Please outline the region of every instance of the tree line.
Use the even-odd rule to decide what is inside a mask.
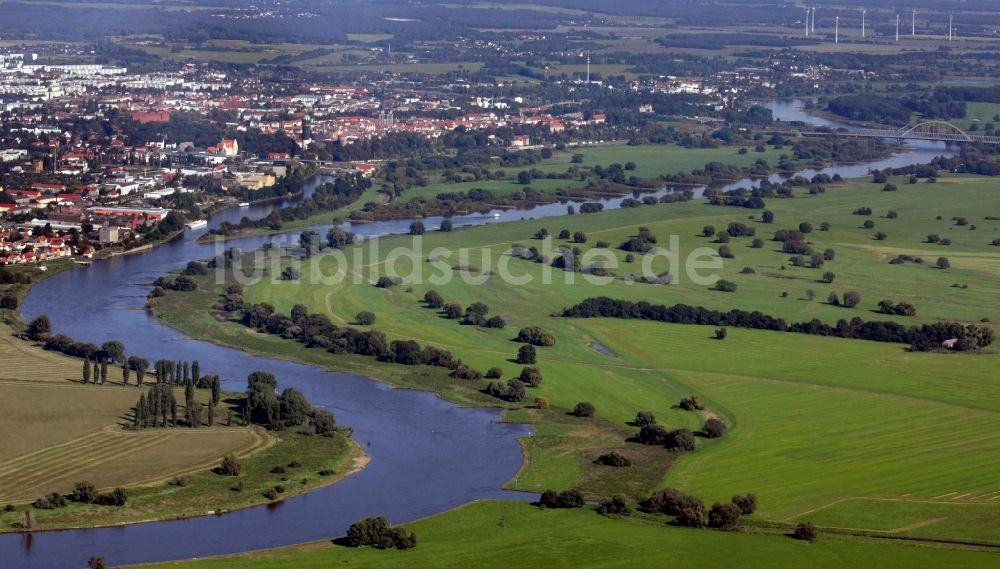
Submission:
[[[648,320],[673,323],[720,326],[788,332],[885,342],[909,344],[915,351],[927,351],[940,347],[946,340],[957,339],[956,350],[965,351],[985,348],[994,342],[994,331],[985,326],[943,322],[911,326],[885,321],[864,321],[858,316],[849,321],[841,319],[834,325],[825,324],[817,319],[806,322],[789,324],[784,319],[766,315],[758,311],[749,312],[737,309],[724,312],[682,304],[670,306],[653,304],[643,301],[638,302],[612,299],[606,296],[587,299],[563,311],[563,316],[580,318],[601,317]]]

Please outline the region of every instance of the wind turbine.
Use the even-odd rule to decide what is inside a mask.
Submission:
[[[866,37],[866,9],[862,8],[862,14],[861,33],[861,37],[864,38]]]
[[[949,42],[954,40],[953,39],[953,15],[949,15],[949,31],[948,29]]]
[[[912,9],[911,18],[911,36],[915,37],[915,21],[916,9]]]
[[[896,23],[895,40],[898,44],[899,40],[899,29],[900,17],[898,13],[896,15]]]
[[[806,29],[806,36],[808,39],[810,32],[810,19],[809,21],[810,13],[810,8],[806,6],[806,17],[805,21]]]
[[[839,43],[839,16],[835,16],[835,43]]]

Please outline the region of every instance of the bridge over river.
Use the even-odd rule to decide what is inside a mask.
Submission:
[[[862,138],[878,138],[902,140],[919,140],[964,143],[1000,144],[1000,136],[970,134],[956,126],[944,121],[926,121],[894,129],[890,128],[867,128],[847,129],[802,133],[808,136],[832,136]]]

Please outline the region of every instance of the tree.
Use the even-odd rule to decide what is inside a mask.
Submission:
[[[707,225],[703,227],[702,231],[702,235],[705,237],[712,237],[716,232],[715,227],[711,225]]]
[[[742,515],[749,515],[754,513],[757,508],[757,498],[755,494],[747,494],[744,496],[737,495],[732,497],[731,502],[739,508]]]
[[[531,183],[532,178],[530,172],[526,171],[520,171],[517,176],[517,180],[518,184],[523,185],[527,185]]]
[[[946,257],[939,257],[936,262],[937,269],[945,270],[949,269],[951,265],[949,259]]]
[[[848,291],[843,294],[842,304],[846,307],[853,308],[857,306],[861,301],[861,296],[859,292],[853,291]]]
[[[452,231],[453,227],[453,222],[449,219],[444,219],[441,223],[439,229],[443,232],[448,232]]]
[[[537,361],[536,352],[534,346],[528,344],[520,346],[515,359],[518,364],[535,364]]]
[[[415,221],[410,224],[409,231],[410,235],[423,235],[425,232],[425,228],[424,224],[420,221]]]
[[[223,460],[219,468],[219,473],[225,476],[239,476],[242,466],[240,462],[234,454],[228,454]]]
[[[137,379],[137,383],[140,387],[143,385],[147,371],[149,367],[149,361],[144,358],[133,356],[128,359],[128,364],[131,369],[135,370]]]
[[[89,358],[85,358],[83,363],[83,367],[82,380],[84,384],[88,384],[91,380],[91,363]]]
[[[72,501],[85,504],[92,504],[97,502],[98,498],[98,493],[96,487],[91,482],[80,482],[75,485],[73,491],[68,498]]]
[[[108,365],[107,361],[102,359],[100,363],[100,383],[102,384],[106,383],[107,379],[108,369]]]
[[[634,424],[639,427],[644,427],[650,425],[656,424],[656,420],[654,415],[652,411],[647,410],[643,410],[638,412],[634,420]]]
[[[727,336],[727,329],[725,328],[720,328],[715,331],[714,335],[715,339],[720,340],[724,340]]]
[[[712,507],[708,514],[708,526],[714,528],[726,531],[731,531],[738,528],[741,514],[740,508],[736,505],[732,503],[722,503],[716,502]]]
[[[804,522],[797,525],[792,535],[796,539],[814,542],[818,537],[818,532],[815,526],[810,522]]]
[[[822,283],[831,284],[834,280],[836,276],[834,272],[828,271],[823,273],[821,280]]]
[[[502,372],[501,368],[497,367],[492,367],[486,372],[485,377],[488,379],[497,379],[502,376]]]
[[[836,306],[840,306],[840,301],[838,296],[836,292],[831,291],[828,296],[827,302],[831,305]]]
[[[109,341],[102,344],[101,349],[104,356],[110,361],[114,363],[119,363],[124,361],[125,346],[120,342],[116,341]]]
[[[369,326],[373,325],[376,321],[376,316],[373,312],[367,311],[362,311],[356,314],[355,320],[357,324],[365,326]]]
[[[708,438],[720,438],[725,434],[727,427],[723,421],[717,418],[710,418],[703,424],[702,433]]]
[[[330,247],[334,248],[341,249],[354,243],[355,239],[355,235],[351,233],[335,227],[329,230],[327,234],[327,242]]]
[[[433,290],[430,290],[425,293],[424,297],[424,301],[428,307],[436,309],[441,309],[444,305],[444,300],[439,293]]]
[[[581,231],[578,231],[573,234],[573,242],[578,243],[586,243],[588,239],[585,233]]]
[[[667,433],[666,440],[664,445],[668,450],[685,451],[694,451],[696,444],[693,433],[687,429],[677,429]]]
[[[47,339],[51,332],[51,323],[47,315],[40,315],[29,323],[26,329],[26,333],[29,339],[36,341],[43,341]]]
[[[578,402],[574,407],[572,414],[578,417],[591,417],[595,414],[596,410],[594,405],[588,402]]]
[[[724,258],[734,258],[734,255],[730,246],[724,244],[719,247],[718,252],[719,257]]]
[[[516,341],[529,344],[536,346],[553,346],[556,342],[555,336],[549,332],[540,327],[534,326],[528,326],[520,330],[516,338]]]
[[[536,367],[524,367],[521,372],[518,379],[524,383],[534,388],[539,387],[542,381],[542,375]]]
[[[774,219],[774,213],[770,211],[766,210],[762,213],[762,219],[763,223],[773,223]]]
[[[130,377],[130,368],[127,362],[128,358],[123,355],[122,373],[122,377],[123,385],[128,385]]]
[[[91,556],[88,561],[88,569],[107,569],[107,565],[105,557],[101,556]]]
[[[804,234],[812,233],[813,228],[812,224],[807,222],[803,222],[799,224],[799,231]]]
[[[459,304],[455,303],[448,303],[443,306],[443,311],[446,318],[451,319],[457,319],[461,318],[464,314],[464,310]]]

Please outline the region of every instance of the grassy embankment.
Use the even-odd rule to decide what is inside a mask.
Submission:
[[[911,322],[1000,320],[996,276],[1000,270],[1000,251],[989,243],[1000,234],[1000,222],[984,219],[1000,206],[1000,196],[989,179],[947,177],[934,184],[900,185],[896,193],[862,180],[830,187],[825,194],[767,201],[777,220],[770,225],[746,219],[757,212],[694,202],[428,233],[417,263],[427,275],[453,272],[452,265],[473,265],[474,286],[456,277],[447,285],[407,284],[381,290],[366,280],[329,285],[269,280],[245,289],[248,300],[270,302],[285,314],[298,302],[346,326],[361,309],[376,313],[376,326],[392,339],[409,339],[446,348],[477,369],[500,366],[507,380],[522,368],[510,361],[519,346],[511,340],[520,326],[539,325],[556,334],[557,346],[537,349],[544,382],[522,404],[509,404],[508,420],[534,422],[537,435],[526,440],[527,466],[511,485],[528,490],[576,486],[595,497],[621,491],[638,498],[654,487],[674,485],[711,501],[742,492],[756,492],[762,501],[758,518],[787,523],[806,519],[837,527],[956,539],[999,540],[1000,480],[993,467],[999,448],[989,433],[1000,409],[1000,393],[992,381],[998,360],[995,347],[985,354],[910,353],[900,345],[732,329],[727,341],[710,340],[712,329],[641,322],[552,318],[550,314],[587,297],[596,296],[754,310],[796,321],[862,318]],[[503,257],[512,242],[541,246],[532,236],[539,227],[587,232],[586,250],[602,239],[616,246],[645,225],[668,246],[668,235],[679,235],[683,257],[697,247],[719,247],[700,233],[704,224],[724,228],[731,220],[752,224],[767,243],[755,250],[746,236],[730,243],[735,255],[717,273],[740,287],[731,295],[693,284],[682,272],[675,286],[627,284],[620,279],[601,287],[553,270],[555,285],[514,286],[491,274],[502,258],[516,275],[531,275],[538,284],[544,270],[539,264]],[[478,392],[486,382],[451,382],[439,370],[380,365],[369,359],[334,355],[249,331],[236,323],[216,321],[209,310],[218,289],[192,295],[171,295],[164,306],[166,322],[213,340],[330,367],[360,371],[397,384],[434,390],[462,403],[496,402]],[[626,425],[640,409],[652,409],[663,425],[698,429],[704,417],[673,408],[681,396],[697,392],[733,429],[723,440],[699,439],[699,449],[668,470],[669,459],[658,449],[622,442],[635,429]],[[770,238],[775,229],[796,227],[803,221],[832,228],[808,234],[816,250],[834,248],[837,255],[821,269],[795,268]],[[464,326],[422,306],[422,294],[433,287],[447,300],[467,305],[479,300],[510,321],[503,331]],[[373,281],[393,245],[410,246],[412,237],[383,238],[379,259],[365,257],[359,272]],[[626,474],[592,464],[593,457],[615,447],[637,463]],[[442,270],[425,260],[435,246],[468,247],[470,261],[451,257]],[[874,311],[880,298],[913,302],[916,317],[886,316]],[[862,303],[854,310],[825,303],[828,292],[860,291]],[[597,404],[597,419],[568,418],[565,411],[583,399]],[[639,272],[642,256],[626,264],[624,252],[613,248],[618,276]],[[900,253],[923,256],[928,262],[890,265],[888,260]],[[950,247],[923,242],[929,232],[953,239]],[[332,258],[314,260],[326,275],[335,273]],[[535,395],[549,398],[551,410],[533,409]],[[952,269],[933,268],[937,256],[949,256]],[[953,225],[952,217],[966,216],[977,229]],[[832,285],[817,282],[826,269],[837,274]],[[860,205],[874,208],[871,218],[851,214]],[[615,353],[610,357],[590,347],[595,340]],[[669,268],[663,258],[651,262],[656,272]],[[872,239],[879,229],[889,235],[883,242]],[[865,218],[875,220],[875,229],[861,228]],[[898,211],[897,219],[882,218],[889,209]]]
[[[232,402],[224,397],[215,427],[130,430],[133,408],[140,392],[133,374],[130,385],[121,384],[121,367],[111,365],[105,385],[83,384],[80,380],[83,361],[52,352],[13,336],[9,322],[19,323],[15,312],[3,310],[4,323],[0,327],[0,426],[6,440],[0,451],[0,505],[15,504],[14,511],[0,511],[0,532],[19,528],[27,510],[34,513],[37,529],[104,525],[205,514],[208,510],[229,510],[268,502],[263,493],[281,483],[287,496],[332,482],[363,463],[363,453],[345,437],[307,437],[292,431],[271,434],[258,427],[226,426],[226,410]],[[69,493],[77,482],[89,481],[102,491],[125,486],[130,498],[124,507],[73,504],[56,510],[37,510],[28,503],[52,492]],[[242,458],[245,468],[239,478],[223,477],[210,472],[230,452]],[[271,472],[271,468],[297,461],[303,464],[282,476]],[[196,390],[196,399],[204,405],[211,395],[205,390]],[[21,297],[27,287],[20,285],[13,291]],[[244,488],[240,493],[230,488],[241,482]],[[177,479],[183,479],[184,487],[176,485]],[[183,401],[183,389],[175,395]]]

